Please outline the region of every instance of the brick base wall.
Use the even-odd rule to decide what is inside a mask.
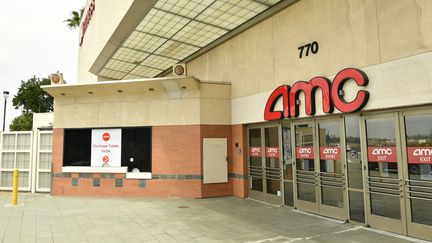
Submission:
[[[201,180],[197,179],[186,180],[180,179],[158,179],[146,180],[142,179],[138,180],[134,179],[125,179],[123,174],[97,174],[87,173],[83,174],[69,173],[61,173],[59,174],[54,174],[53,180],[53,184],[51,193],[54,195],[71,195],[94,196],[117,196],[140,197],[170,197],[193,198],[201,198],[200,188]]]
[[[246,125],[231,125],[232,137],[232,152],[233,164],[231,173],[233,178],[233,195],[239,197],[244,198],[248,197],[248,185],[247,176],[248,172],[247,167],[247,134]]]
[[[188,126],[157,126],[152,128],[152,180],[126,179],[124,174],[76,173],[62,173],[64,129],[56,127],[53,131],[53,175],[51,195],[113,196],[148,197],[164,197],[199,198],[234,195],[240,197],[247,197],[246,185],[247,185],[245,165],[245,157],[239,153],[239,149],[244,151],[245,129],[242,125],[235,126],[223,125],[192,125]],[[228,167],[229,179],[228,183],[203,184],[202,175],[202,138],[228,138]]]

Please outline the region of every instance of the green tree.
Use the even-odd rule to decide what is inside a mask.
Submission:
[[[15,109],[19,109],[21,107],[24,114],[31,113],[36,113],[49,112],[53,111],[53,97],[43,90],[40,86],[43,85],[49,85],[51,82],[49,78],[42,78],[42,80],[34,75],[33,77],[26,81],[27,82],[22,81],[17,94],[13,97],[12,102]]]
[[[10,126],[10,130],[13,131],[27,131],[32,130],[33,118],[33,114],[31,113],[27,113],[29,114],[23,114],[14,118]]]
[[[69,28],[72,29],[78,28],[82,19],[83,14],[84,10],[84,8],[82,8],[78,11],[72,11],[71,14],[71,18],[64,20],[64,22],[66,22]]]
[[[22,81],[17,93],[13,98],[12,101],[13,106],[17,109],[22,108],[22,115],[15,118],[12,122],[10,126],[10,131],[24,131],[32,129],[33,113],[38,113],[49,112],[53,111],[53,97],[43,90],[40,86],[43,85],[49,85],[51,81],[49,78],[43,78],[41,79],[35,76],[26,81]]]

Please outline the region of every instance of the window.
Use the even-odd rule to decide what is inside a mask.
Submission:
[[[69,130],[65,130],[64,135],[64,155],[63,166],[90,166],[91,150],[91,129],[73,129]]]
[[[138,127],[136,128],[126,128],[122,129],[122,150],[121,154],[122,162],[122,166],[128,166],[128,172],[132,172],[132,171],[137,169],[141,172],[151,172],[152,157],[151,150],[152,146],[151,145],[151,127]]]
[[[152,166],[151,142],[152,134],[151,127],[135,127],[131,128],[122,128],[121,151],[121,167],[127,167],[129,172],[135,171],[136,172],[151,172]],[[63,166],[91,166],[91,153],[92,129],[66,129],[64,135],[64,153]]]

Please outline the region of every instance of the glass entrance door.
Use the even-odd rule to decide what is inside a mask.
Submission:
[[[318,190],[317,192],[318,178],[318,170],[315,164],[315,152],[314,139],[313,122],[301,124],[294,124],[295,136],[295,180],[296,184],[295,191],[295,204],[298,209],[314,213],[319,213],[317,198]]]
[[[249,128],[249,151],[248,155],[249,161],[249,179],[250,187],[249,195],[251,198],[275,204],[282,205],[281,164],[281,157],[279,141],[279,126],[275,125],[265,127]]]
[[[373,116],[368,116],[363,118],[363,123],[365,135],[365,139],[363,151],[367,151],[367,153],[363,153],[364,161],[367,161],[367,173],[365,173],[366,199],[366,211],[367,221],[371,226],[401,234],[406,234],[405,219],[404,210],[405,212],[405,203],[403,199],[403,194],[402,171],[400,151],[400,140],[398,122],[396,113],[392,113],[387,115]]]
[[[265,200],[264,187],[264,181],[263,156],[261,128],[251,128],[248,130],[249,146],[248,156],[249,164],[249,197],[259,200]]]
[[[265,150],[264,157],[265,165],[264,163],[265,179],[265,183],[266,201],[275,204],[281,204],[282,200],[281,183],[281,165],[279,139],[279,131],[278,126],[273,126],[269,127],[264,127],[264,138]]]
[[[341,150],[344,147],[343,140],[341,135],[344,133],[342,120],[337,118],[332,118],[334,119],[317,121],[317,131],[319,146],[319,154],[315,157],[319,157],[319,170],[318,174],[319,196],[319,210],[320,214],[331,217],[341,219],[347,219],[345,207],[346,206],[345,179],[345,151]]]
[[[293,167],[292,154],[293,156],[292,149],[292,142],[291,127],[290,123],[282,123],[282,154],[283,170],[284,200],[284,204],[288,206],[294,206],[293,179]]]
[[[404,175],[405,195],[408,235],[421,238],[428,240],[432,240],[432,151],[432,114],[424,112],[411,112],[402,114],[402,123],[405,124],[402,133],[404,137],[403,149],[404,155]]]
[[[342,120],[339,117],[327,120],[319,120],[307,123],[294,125],[295,133],[295,157],[296,207],[302,210],[323,215],[334,218],[341,219],[347,219],[346,201],[347,199],[345,173],[346,169],[345,164],[345,151],[342,150],[345,141],[343,137],[344,132]]]

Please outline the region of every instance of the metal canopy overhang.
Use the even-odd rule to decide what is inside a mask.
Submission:
[[[109,97],[110,95],[121,94],[134,94],[156,92],[176,92],[184,90],[199,90],[200,85],[199,80],[192,77],[169,77],[165,78],[159,78],[143,79],[131,80],[109,81],[90,83],[73,84],[53,85],[47,85],[41,86],[43,89],[55,98],[65,98],[89,96],[93,95],[98,96],[102,95]]]
[[[187,62],[193,59],[280,11],[299,0],[239,0],[235,1],[219,0],[190,1],[182,0],[151,0],[147,1],[135,0],[96,59],[89,71],[93,74],[115,79],[131,79],[147,77],[159,77],[169,74],[171,65],[182,62]]]

